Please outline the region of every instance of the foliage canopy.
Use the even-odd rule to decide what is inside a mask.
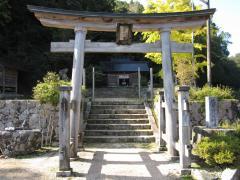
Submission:
[[[196,58],[199,57],[205,57],[200,51],[206,46],[201,43],[194,42],[194,47],[199,49],[199,53],[196,54],[194,58],[195,64],[194,68],[192,65],[192,54],[187,53],[183,53],[173,54],[174,68],[175,69],[177,78],[180,80],[180,84],[184,84],[191,85],[194,77],[198,74],[195,73],[200,69],[205,65],[206,65],[205,61],[198,62]],[[190,0],[178,0],[174,1],[168,0],[164,1],[160,0],[149,0],[148,5],[144,12],[145,13],[153,13],[174,12],[191,11],[192,9],[190,2]],[[182,43],[192,43],[192,31],[188,30],[180,31],[171,31],[171,40]],[[154,42],[160,40],[160,32],[144,32],[143,35],[144,40],[148,43]],[[156,63],[160,65],[162,61],[161,54],[157,53],[148,53],[146,56]],[[194,33],[195,36],[204,34],[204,29],[200,29],[196,31]],[[195,8],[200,9],[200,6]]]
[[[62,85],[70,85],[70,82],[68,82],[61,80],[60,79],[59,75],[53,72],[48,72],[43,78],[43,82],[41,82],[39,81],[37,85],[33,88],[33,95],[34,99],[38,100],[42,103],[49,103],[55,106],[58,104],[59,100],[59,90],[58,88]]]
[[[233,90],[231,88],[225,87],[213,87],[205,86],[201,88],[191,88],[190,91],[190,99],[192,100],[201,101],[205,101],[205,97],[208,96],[213,96],[218,98],[219,99],[234,99]]]

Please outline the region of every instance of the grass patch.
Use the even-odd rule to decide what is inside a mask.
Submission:
[[[186,176],[181,176],[180,179],[183,180],[194,180],[194,178],[190,175],[184,175]]]

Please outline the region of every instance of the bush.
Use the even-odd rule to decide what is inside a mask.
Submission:
[[[58,104],[59,100],[59,92],[58,88],[62,85],[70,85],[70,82],[68,82],[61,80],[60,79],[59,75],[53,72],[48,72],[44,77],[42,82],[39,81],[37,85],[33,88],[33,95],[34,99],[38,100],[42,103],[49,103],[55,106]]]
[[[225,134],[221,133],[216,134],[211,137],[204,137],[196,146],[196,148],[194,148],[193,153],[197,155],[201,158],[205,160],[205,162],[209,165],[223,165],[223,166],[236,163],[237,162],[239,162],[240,158],[240,135],[239,131],[237,131],[233,133],[229,133]]]
[[[202,88],[191,88],[190,91],[190,98],[191,100],[204,101],[206,96],[214,96],[218,98],[219,99],[234,99],[233,92],[234,91],[230,88],[226,87],[213,87],[205,86]]]

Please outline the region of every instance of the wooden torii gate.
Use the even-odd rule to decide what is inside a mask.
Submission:
[[[175,101],[174,94],[174,88],[172,68],[172,60],[171,56],[172,52],[181,53],[191,53],[193,48],[191,44],[183,44],[170,41],[170,35],[172,30],[179,30],[197,28],[204,26],[207,19],[214,14],[215,9],[185,12],[167,13],[139,14],[120,14],[106,13],[84,12],[33,6],[28,6],[28,9],[35,14],[35,15],[44,26],[51,27],[69,29],[73,29],[75,32],[75,40],[70,40],[70,42],[53,42],[51,45],[51,52],[73,52],[72,85],[72,90],[70,99],[72,106],[70,112],[70,126],[71,136],[70,140],[72,144],[71,151],[71,157],[77,157],[78,135],[80,119],[81,88],[83,72],[84,58],[84,52],[90,52],[113,53],[139,53],[158,52],[162,53],[162,58],[163,76],[166,107],[165,106],[166,123],[167,145],[168,152],[170,157],[176,156],[176,151],[174,147],[177,126],[176,119],[174,116],[173,102]],[[129,45],[119,45],[111,42],[93,42],[86,40],[87,31],[98,31],[115,32],[119,24],[131,24],[133,32],[156,31],[160,32],[161,40],[155,43],[145,44],[147,43],[136,43]]]

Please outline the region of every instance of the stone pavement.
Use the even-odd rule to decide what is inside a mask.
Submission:
[[[165,153],[161,153],[155,152],[154,147],[149,148],[143,147],[143,144],[134,145],[124,144],[90,144],[86,146],[84,151],[79,152],[80,160],[70,162],[73,169],[76,179],[84,179],[93,180],[102,179],[125,180],[150,180],[179,179],[179,161],[172,162],[168,160]],[[152,144],[148,144],[145,146],[152,146]]]
[[[145,144],[141,143],[137,144],[131,144],[127,143],[120,144],[102,143],[96,144],[86,144],[84,150],[78,153],[80,160],[70,162],[74,172],[73,177],[63,178],[56,178],[56,173],[59,167],[59,161],[58,152],[51,152],[40,156],[34,155],[18,158],[0,159],[0,180],[8,180],[12,179],[21,180],[31,179],[42,180],[66,180],[64,179],[79,180],[152,180],[179,179],[179,162],[169,162],[165,153],[158,153],[154,150],[157,149],[155,144]]]

